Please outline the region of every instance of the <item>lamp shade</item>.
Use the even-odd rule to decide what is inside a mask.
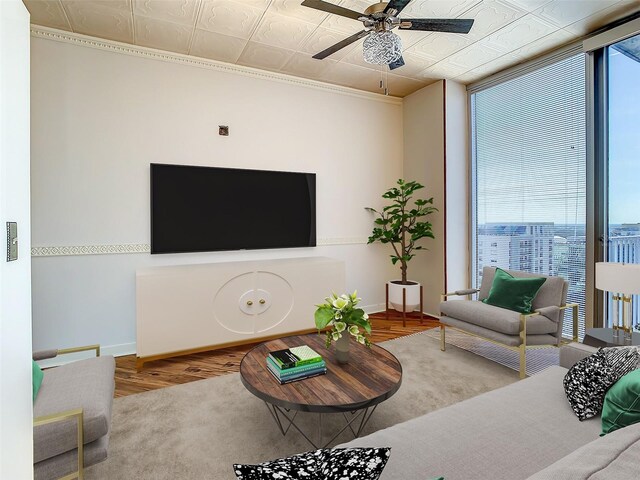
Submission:
[[[605,291],[629,295],[640,294],[640,264],[633,264],[598,262],[596,265],[596,288]]]

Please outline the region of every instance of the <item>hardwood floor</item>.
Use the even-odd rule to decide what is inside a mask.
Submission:
[[[232,373],[238,372],[240,363],[245,353],[256,344],[252,344],[155,361],[147,363],[141,372],[136,372],[134,355],[124,356],[116,358],[116,366],[115,381],[116,385],[115,396],[120,397],[129,395]],[[372,341],[376,343],[419,332],[439,326],[438,320],[434,318],[425,316],[421,325],[418,313],[407,314],[406,328],[402,324],[402,317],[396,311],[389,311],[389,320],[385,320],[384,312],[372,314],[371,319],[373,328]]]

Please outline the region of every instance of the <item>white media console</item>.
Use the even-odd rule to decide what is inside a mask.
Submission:
[[[306,257],[286,259],[157,267],[136,271],[137,365],[139,369],[148,361],[184,354],[249,343],[281,336],[314,331],[314,307],[333,291],[341,293],[345,290],[345,262],[324,257]]]

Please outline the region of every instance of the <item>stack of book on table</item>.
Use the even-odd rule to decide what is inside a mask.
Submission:
[[[325,362],[319,354],[305,344],[301,346],[270,352],[267,357],[267,368],[280,384],[288,383],[320,375],[325,374],[327,370]]]

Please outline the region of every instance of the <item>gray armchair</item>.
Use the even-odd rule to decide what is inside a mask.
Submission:
[[[95,349],[96,357],[78,361],[45,370],[43,380],[34,404],[34,480],[73,479],[82,479],[84,468],[106,459],[113,401],[115,362],[112,356],[100,356],[100,348],[97,344],[92,346],[34,352],[33,360],[42,360],[64,354]]]
[[[578,304],[566,304],[568,284],[562,277],[539,275],[516,271],[507,271],[515,277],[543,277],[547,279],[538,292],[532,303],[533,313],[523,314],[483,303],[482,300],[488,297],[495,273],[495,267],[484,267],[480,289],[467,289],[444,294],[440,306],[440,315],[441,350],[445,352],[445,329],[452,328],[493,342],[520,352],[520,379],[526,376],[526,348],[559,347],[562,341],[562,333],[565,309],[571,308],[573,313],[573,338],[577,341]],[[477,294],[478,300],[469,300],[447,301],[452,296],[469,296]]]

